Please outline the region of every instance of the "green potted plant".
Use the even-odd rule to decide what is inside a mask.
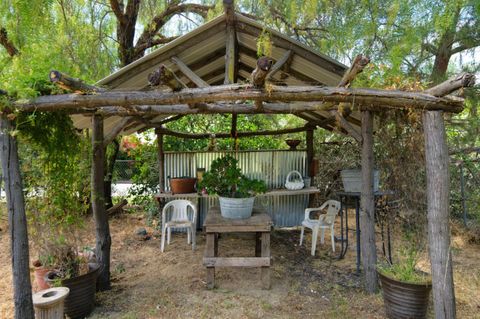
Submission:
[[[238,161],[230,155],[213,160],[209,171],[205,173],[198,189],[203,189],[209,194],[217,194],[219,197],[220,208],[222,216],[226,218],[238,219],[250,217],[253,209],[255,194],[264,193],[267,189],[265,182],[260,180],[250,179],[241,173],[241,169],[238,166]]]
[[[400,255],[397,263],[390,263],[388,260],[377,265],[377,270],[382,288],[386,313],[387,317],[392,319],[403,318],[425,318],[427,312],[430,292],[432,288],[431,276],[417,269],[418,251],[412,247],[400,249]]]

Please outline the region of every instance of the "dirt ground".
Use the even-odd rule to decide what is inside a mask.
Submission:
[[[216,272],[216,288],[210,291],[205,288],[206,273],[202,261],[205,244],[205,235],[198,233],[196,251],[186,244],[186,234],[174,234],[171,243],[162,254],[159,249],[159,239],[154,236],[151,240],[141,241],[136,238],[135,230],[146,225],[142,217],[125,214],[111,220],[112,245],[112,290],[97,294],[97,306],[91,318],[118,318],[125,319],[148,318],[384,318],[382,294],[367,295],[362,292],[361,279],[355,273],[355,247],[351,244],[344,260],[333,259],[328,235],[324,246],[320,246],[315,257],[309,255],[310,236],[308,232],[306,246],[298,247],[299,230],[275,230],[272,235],[272,247],[273,262],[271,290],[261,290],[259,269],[221,269]],[[480,246],[476,244],[467,244],[458,233],[453,240],[453,250],[458,318],[480,318]],[[5,220],[0,220],[0,270],[4,274],[0,286],[0,318],[12,318],[13,313],[8,233]],[[221,237],[219,250],[220,256],[254,256],[254,237],[229,235]],[[89,219],[83,234],[85,244],[93,245],[93,221]],[[150,233],[154,230],[146,227]]]

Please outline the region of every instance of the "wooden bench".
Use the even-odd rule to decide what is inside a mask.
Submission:
[[[270,289],[270,268],[271,262],[270,239],[270,234],[272,226],[272,220],[268,214],[262,209],[258,208],[254,208],[251,218],[245,219],[226,219],[221,216],[219,207],[212,207],[209,211],[203,225],[206,233],[206,248],[203,263],[207,271],[207,288],[212,289],[215,285],[215,267],[257,267],[261,268],[261,280],[263,289]],[[218,257],[218,242],[220,233],[255,233],[255,257]]]

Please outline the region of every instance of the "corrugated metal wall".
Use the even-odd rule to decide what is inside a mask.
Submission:
[[[306,151],[285,151],[275,150],[273,151],[239,151],[238,153],[232,152],[205,152],[165,153],[165,176],[170,177],[179,177],[190,176],[195,177],[197,168],[204,168],[208,170],[211,162],[217,158],[229,154],[235,156],[238,160],[243,173],[250,178],[260,179],[265,181],[269,189],[273,189],[284,188],[285,181],[287,174],[292,170],[298,170],[302,175],[306,175],[306,166],[305,168],[306,155]],[[275,226],[282,227],[299,225],[303,219],[304,215],[304,211],[308,203],[308,195],[290,195],[286,196],[267,196],[257,197],[256,204],[262,205],[272,217]],[[198,203],[199,209],[199,226],[201,226],[209,207],[213,205],[218,205],[217,199],[213,198],[200,198]],[[167,177],[165,188],[169,190],[168,178]]]

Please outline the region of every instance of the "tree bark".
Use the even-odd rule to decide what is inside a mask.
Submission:
[[[110,253],[111,241],[108,218],[105,208],[104,177],[105,149],[103,145],[103,118],[99,115],[92,116],[92,128],[93,126],[92,139],[93,154],[92,163],[92,209],[95,222],[96,238],[96,254],[97,260],[102,268],[99,276],[97,280],[97,289],[101,291],[110,289]]]
[[[16,139],[10,134],[12,129],[11,124],[3,112],[0,121],[0,143],[1,151],[0,155],[7,202],[8,218],[11,244],[11,259],[13,278],[13,283],[15,314],[15,319],[33,319],[34,315],[32,299],[29,264],[29,252],[27,222],[25,212],[25,205],[23,191],[23,184],[21,176]]]
[[[452,319],[456,317],[454,286],[452,270],[452,259],[450,247],[449,202],[449,160],[443,116],[442,112],[425,112],[424,117],[425,151],[426,160],[427,194],[428,238],[432,273],[433,294],[435,317],[437,319]]]
[[[374,293],[378,290],[376,267],[377,260],[375,234],[374,205],[374,188],[373,183],[374,175],[373,130],[373,114],[369,111],[362,111],[362,181],[361,204],[360,218],[361,238],[361,250],[364,274],[365,286],[366,293]]]
[[[6,49],[9,56],[12,57],[13,57],[19,54],[19,52],[18,50],[8,37],[8,34],[5,28],[1,27],[0,28],[0,45],[1,45]]]
[[[106,151],[109,145],[105,146],[105,152],[108,154],[105,157],[105,177],[104,181],[105,197],[105,208],[108,209],[113,206],[112,193],[112,184],[113,174],[115,163],[119,152],[120,142],[115,138],[112,142],[114,144],[112,145],[113,149],[112,152],[108,153]]]
[[[52,70],[49,75],[50,81],[54,83],[60,87],[64,89],[72,91],[76,93],[88,94],[92,94],[106,91],[106,89],[84,83],[81,79],[73,78],[61,72],[56,70]]]
[[[158,160],[159,182],[159,192],[164,194],[165,190],[165,178],[164,174],[165,170],[165,161],[163,145],[164,139],[163,141],[164,136],[160,131],[158,128],[155,132],[156,132],[157,138],[157,156]]]

